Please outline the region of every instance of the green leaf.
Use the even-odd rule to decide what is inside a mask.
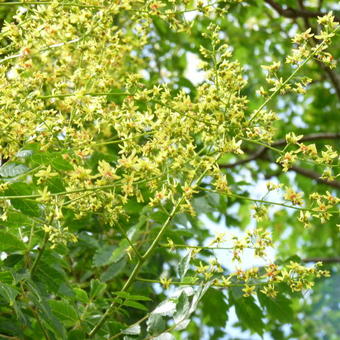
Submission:
[[[216,327],[225,327],[226,323],[228,319],[228,312],[229,306],[225,301],[225,297],[223,293],[219,290],[213,288],[209,288],[202,300],[202,308],[204,323],[209,326]],[[215,312],[218,310],[218,313]]]
[[[147,325],[147,331],[151,334],[158,334],[164,330],[165,328],[165,322],[162,316],[158,314],[151,314],[146,323]]]
[[[23,174],[31,169],[28,168],[28,167],[22,164],[10,163],[5,163],[4,165],[0,167],[0,176],[3,177],[14,177]]]
[[[28,199],[18,198],[18,199],[14,198],[10,200],[13,207],[19,210],[23,213],[27,215],[36,217],[40,216],[40,210],[39,205],[36,201]],[[20,182],[16,182],[11,184],[9,188],[5,191],[5,195],[10,196],[24,196],[32,194],[32,186],[26,183]]]
[[[126,254],[126,251],[129,247],[130,246],[128,241],[125,239],[119,243],[119,247],[114,250],[110,258],[110,263],[115,263],[122,259]]]
[[[173,317],[176,324],[184,320],[188,317],[190,313],[190,308],[189,310],[190,305],[188,297],[184,290],[182,292],[179,297],[178,300],[176,307],[176,312]]]
[[[19,291],[15,288],[5,283],[0,283],[0,294],[5,300],[8,303],[12,306],[15,302],[16,297],[19,293]]]
[[[37,285],[32,281],[27,281],[30,292],[30,297],[32,302],[35,306],[39,315],[43,322],[47,324],[52,331],[62,339],[66,339],[66,333],[65,329],[63,325],[60,321],[52,312],[50,307]]]
[[[100,280],[94,279],[96,280],[91,280],[90,287],[90,299],[94,299],[95,297],[99,297],[103,293],[107,286],[105,283],[98,281]]]
[[[262,293],[259,290],[257,294],[262,307],[263,305],[274,320],[277,320],[283,323],[290,323],[294,321],[294,313],[290,305],[291,301],[287,298],[281,294],[276,296],[275,298],[271,298]]]
[[[65,325],[65,326],[70,327],[74,326],[77,321],[78,321],[78,317],[77,313],[75,309],[69,302],[63,301],[57,301],[53,300],[48,302],[54,315],[60,319]]]
[[[263,332],[265,326],[262,320],[263,316],[261,309],[255,303],[253,297],[242,297],[236,300],[231,293],[230,295],[230,301],[234,304],[235,308],[236,314],[240,322],[246,326],[246,327],[262,336]]]
[[[100,279],[101,281],[105,282],[111,280],[115,277],[117,276],[125,269],[127,261],[126,258],[125,258],[120,261],[116,263],[110,264],[106,271],[101,274]]]
[[[33,153],[33,151],[31,150],[21,150],[17,152],[16,157],[20,158],[24,158],[23,159],[28,157],[32,155]]]
[[[145,311],[149,311],[148,310],[145,306],[140,303],[136,301],[128,300],[126,300],[123,304],[123,305],[137,309]]]
[[[26,249],[26,247],[24,243],[15,236],[12,234],[4,231],[0,231],[0,251],[9,252],[22,251]]]
[[[89,302],[89,298],[86,291],[80,288],[74,288],[73,290],[75,294],[75,300],[86,304],[87,303]]]
[[[158,314],[162,316],[172,316],[176,311],[176,304],[173,300],[167,299],[158,305],[156,308],[151,314],[157,315]]]
[[[133,325],[128,328],[122,331],[124,332],[121,333],[125,334],[130,335],[136,335],[140,334],[141,330],[141,328],[139,324],[135,324],[137,325]]]
[[[178,268],[178,275],[181,281],[183,280],[189,268],[192,252],[192,250],[189,250],[187,254],[183,257],[179,263]]]
[[[0,282],[11,285],[13,283],[14,279],[12,273],[8,271],[3,271],[5,272],[0,272]]]
[[[68,332],[68,336],[67,340],[81,340],[85,339],[85,334],[83,330],[76,329],[72,329],[72,330]]]
[[[20,254],[12,254],[8,256],[3,262],[6,267],[13,267],[18,263],[23,260],[24,256]]]
[[[65,277],[65,274],[59,270],[57,270],[55,266],[47,264],[45,261],[41,261],[38,266],[34,276],[37,280],[45,284],[47,288],[51,291],[55,293],[62,293],[68,286],[68,290],[70,290]]]
[[[97,250],[93,259],[93,263],[95,267],[98,267],[110,264],[112,254],[115,248],[117,248],[116,246],[110,245],[105,245]]]
[[[208,290],[212,283],[211,281],[210,281],[200,286],[196,291],[192,299],[191,305],[190,308],[190,313],[191,313],[195,312],[199,302],[202,299],[206,292]]]
[[[7,214],[7,218],[5,221],[1,221],[1,225],[11,227],[15,227],[16,229],[18,225],[22,225],[29,226],[33,224],[34,222],[30,218],[19,211],[13,211],[8,211]]]
[[[150,301],[152,300],[148,297],[140,295],[133,295],[126,292],[117,291],[112,293],[113,294],[119,297],[130,300],[137,300],[146,301]]]
[[[30,158],[33,164],[36,165],[51,165],[55,170],[64,171],[68,171],[73,169],[73,168],[72,164],[63,158],[63,153],[61,152],[35,152]],[[66,153],[68,152],[63,152]]]

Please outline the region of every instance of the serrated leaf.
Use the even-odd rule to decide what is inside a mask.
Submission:
[[[122,331],[123,334],[132,335],[136,335],[140,334],[141,330],[141,329],[140,325],[136,324],[138,325],[133,325],[126,329]]]
[[[107,286],[106,283],[100,282],[99,280],[95,279],[96,280],[91,280],[90,287],[91,285],[90,294],[90,298],[92,299],[99,296],[103,293]]]
[[[200,300],[201,300],[206,292],[209,288],[211,286],[212,282],[208,282],[203,285],[201,285],[194,295],[192,299],[191,305],[190,308],[190,313],[196,312],[195,311],[196,309]]]
[[[61,289],[64,285],[64,288],[68,287],[66,282],[65,275],[64,273],[58,270],[52,265],[47,264],[44,260],[42,263],[41,261],[34,275],[35,279],[36,278],[41,282],[45,284],[47,288],[55,293],[61,293]]]
[[[133,295],[127,292],[126,292],[119,291],[111,293],[119,297],[129,300],[139,300],[146,301],[150,301],[152,300],[148,297],[143,296],[139,295]]]
[[[182,321],[188,317],[190,313],[189,309],[190,305],[188,297],[185,293],[186,292],[182,292],[178,299],[178,301],[176,307],[176,312],[174,315],[174,319],[175,323],[178,323]]]
[[[8,271],[3,271],[5,272],[0,272],[0,282],[11,285],[13,283],[14,279],[12,273]]]
[[[20,150],[20,151],[16,153],[16,157],[21,158],[26,158],[32,155],[33,153],[33,151],[31,150]]]
[[[63,157],[61,152],[36,152],[38,153],[34,153],[31,157],[31,161],[32,161],[34,165],[42,165],[40,164],[51,165],[55,170],[64,171],[68,171],[73,169],[73,168],[72,164],[65,159]]]
[[[115,263],[119,261],[126,255],[126,250],[130,247],[129,242],[125,239],[120,242],[118,247],[115,249],[113,251],[109,260],[111,261],[108,263]]]
[[[257,293],[261,305],[265,307],[269,315],[271,315],[274,319],[279,321],[283,323],[290,323],[294,321],[294,313],[290,305],[291,301],[282,295],[279,295],[274,298],[271,298],[260,292]]]
[[[39,315],[43,322],[48,324],[57,336],[58,335],[62,339],[66,339],[66,332],[64,327],[60,320],[53,314],[49,305],[45,299],[43,295],[33,281],[29,280],[27,282],[30,292],[30,297],[33,303],[37,308]]]
[[[93,265],[97,267],[107,265],[111,263],[111,257],[112,253],[116,247],[112,245],[104,245],[104,246],[98,249],[95,254],[93,260]]]
[[[191,260],[192,250],[190,250],[181,260],[178,265],[178,275],[181,281],[183,280],[189,268],[190,260]]]
[[[159,306],[150,314],[158,314],[164,316],[171,316],[175,313],[176,309],[176,304],[174,301],[170,300],[166,300],[159,304]]]
[[[79,301],[83,303],[87,303],[89,302],[89,298],[87,294],[87,292],[80,288],[74,288],[73,290],[75,294],[75,300]]]
[[[65,324],[65,326],[74,326],[75,324],[78,320],[78,316],[76,311],[74,307],[67,302],[63,301],[57,301],[53,300],[48,302],[53,314]]]
[[[131,300],[127,300],[122,304],[125,306],[131,307],[137,309],[145,311],[149,310],[145,307],[145,306],[140,303],[136,301]]]
[[[119,275],[124,269],[126,265],[126,259],[122,259],[122,260],[116,263],[111,264],[101,275],[100,278],[101,281],[105,282],[111,280],[115,277]]]
[[[158,334],[162,332],[165,328],[166,325],[164,320],[162,316],[158,314],[151,314],[148,319],[146,323],[147,325],[147,332],[149,332],[151,334]]]
[[[235,307],[236,314],[240,322],[242,322],[246,327],[262,336],[265,326],[262,320],[263,316],[262,311],[254,301],[253,297],[244,297],[237,299],[233,298],[231,293],[231,300]]]
[[[15,303],[15,299],[19,292],[17,289],[5,283],[0,283],[0,294],[11,306]]]
[[[20,198],[16,199],[15,197],[10,200],[14,208],[18,209],[23,213],[27,215],[36,217],[40,216],[40,210],[39,205],[36,201],[27,199]],[[14,196],[31,195],[33,186],[26,183],[20,182],[16,182],[11,184],[9,188],[5,191],[5,196]]]
[[[0,176],[3,177],[14,177],[23,174],[31,169],[28,168],[28,167],[22,164],[10,163],[5,163],[4,165],[0,167]]]
[[[228,317],[228,312],[229,306],[225,301],[225,297],[223,293],[219,290],[212,288],[210,288],[206,293],[202,300],[202,310],[205,324],[212,327],[225,327]],[[219,313],[214,312],[218,309]]]
[[[24,243],[15,236],[12,234],[4,231],[0,231],[0,251],[9,252],[21,251],[26,249],[26,247]]]

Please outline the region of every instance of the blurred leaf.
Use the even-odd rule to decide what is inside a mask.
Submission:
[[[0,231],[0,251],[9,252],[11,252],[22,251],[26,249],[26,245],[20,240],[17,237],[10,233],[4,231]]]
[[[265,326],[263,322],[263,315],[261,310],[258,306],[254,301],[253,297],[242,297],[237,299],[233,298],[233,294],[230,294],[231,300],[235,307],[236,314],[240,322],[253,331],[257,333],[262,336]]]
[[[183,280],[189,268],[192,251],[190,249],[187,254],[182,258],[178,265],[178,275],[181,281]]]
[[[69,302],[63,301],[58,301],[52,300],[48,302],[54,315],[56,315],[60,320],[64,322],[65,326],[70,327],[74,326],[75,324],[78,320],[78,316],[76,310],[71,306]]]
[[[172,316],[176,311],[176,303],[173,301],[169,299],[164,301],[157,306],[155,310],[153,310],[151,314],[155,315],[168,316]]]
[[[124,301],[123,305],[126,306],[141,310],[146,311],[148,311],[148,309],[142,304],[136,301],[131,300],[127,300],[125,301]]]
[[[136,335],[140,334],[141,330],[141,329],[140,325],[136,324],[138,325],[134,325],[122,331],[124,332],[121,333],[131,335]]]
[[[19,293],[19,291],[15,288],[5,283],[0,282],[0,294],[5,300],[8,304],[12,306],[14,304],[16,297]]]
[[[281,294],[276,296],[275,298],[271,298],[262,293],[258,291],[257,295],[261,304],[261,305],[265,307],[269,315],[275,320],[277,320],[283,323],[290,323],[294,321],[294,313],[290,305],[292,302]]]
[[[8,271],[3,271],[5,272],[0,272],[0,282],[10,285],[12,284],[14,279],[12,273]]]
[[[93,299],[100,296],[103,293],[107,286],[105,283],[99,281],[99,280],[93,279],[95,280],[91,280],[90,286],[91,285],[90,295],[90,299]]]
[[[151,314],[147,320],[146,325],[147,323],[147,330],[150,334],[154,334],[161,333],[165,328],[165,322],[162,316],[158,314]]]
[[[202,300],[202,309],[203,313],[204,321],[208,326],[217,327],[225,327],[226,323],[228,319],[228,313],[229,305],[225,302],[225,298],[224,294],[220,291],[213,288],[209,288],[206,293]]]
[[[22,164],[11,163],[10,161],[10,163],[6,163],[2,166],[0,168],[0,176],[3,177],[14,177],[23,174],[29,170],[30,170],[28,167]]]

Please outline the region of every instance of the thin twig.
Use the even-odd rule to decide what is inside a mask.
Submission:
[[[273,0],[265,0],[265,2],[269,5],[279,14],[284,17],[289,18],[312,18],[321,17],[328,14],[320,11],[311,11],[303,9],[297,9],[290,7],[284,8],[279,4]],[[340,18],[335,16],[335,21],[340,22]]]

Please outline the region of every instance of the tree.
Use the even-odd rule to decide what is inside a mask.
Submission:
[[[175,1],[104,0],[72,1],[1,2],[1,82],[0,253],[0,339],[223,339],[228,335],[224,328],[231,310],[235,310],[237,317],[235,327],[261,335],[268,333],[274,339],[301,339],[308,333],[308,339],[336,339],[339,335],[339,306],[331,300],[339,268],[339,217],[337,191],[339,187],[339,156],[336,149],[340,134],[336,124],[340,90],[335,61],[340,53],[336,48],[339,16],[333,9],[335,2],[271,1]],[[328,321],[319,305],[328,300]],[[224,232],[213,234],[210,229],[215,222]],[[249,266],[254,255],[262,261],[259,265]],[[275,249],[275,260],[269,259],[270,248]],[[302,299],[306,292],[312,292],[309,299]]]

